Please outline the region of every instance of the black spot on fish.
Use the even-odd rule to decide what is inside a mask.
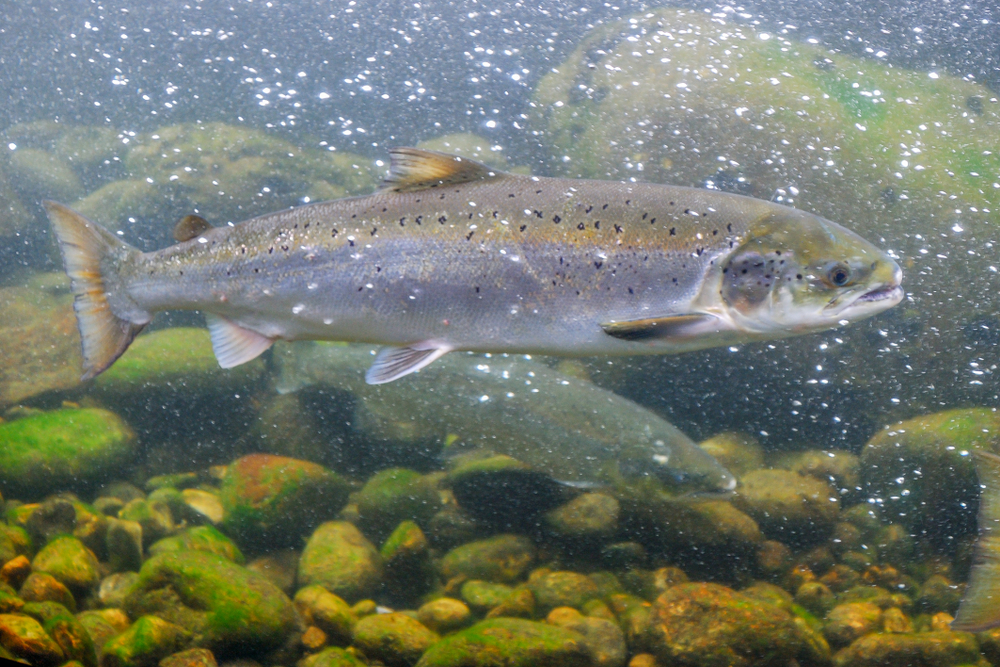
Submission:
[[[268,254],[273,254],[274,249],[273,247],[269,247],[268,252]]]
[[[628,290],[629,294],[634,294],[634,291],[632,287],[628,287]]]
[[[360,292],[364,289],[363,286],[361,287],[359,287],[357,291]]]
[[[592,210],[593,208],[592,204],[591,206],[589,206],[585,209],[585,213],[589,214]]]
[[[378,274],[381,270],[381,268],[380,266],[376,266],[376,271]]]
[[[303,227],[304,229],[308,229],[310,225],[310,223],[306,222]]]
[[[524,232],[527,226],[528,225],[521,225],[519,229],[520,232]]]
[[[732,231],[732,227],[731,223],[729,224],[727,224],[727,232],[731,233]]]
[[[444,200],[446,196],[443,192],[438,199]]]
[[[614,224],[614,228],[616,233],[622,233],[623,229],[620,225],[616,224]]]
[[[495,219],[499,218],[498,217],[498,211],[494,210],[492,213],[492,217]]]
[[[656,220],[655,216],[654,218],[651,219],[650,222],[651,225],[655,224]]]
[[[254,273],[259,273],[259,268],[254,268]]]
[[[336,228],[332,228],[332,232],[331,236],[333,237],[337,236],[339,232]]]
[[[648,217],[648,212],[644,212],[641,219],[644,220]]]
[[[298,227],[298,223],[294,223],[293,225],[293,229],[297,229]]]
[[[541,194],[542,192],[542,190],[540,189],[535,191],[536,194]]]
[[[387,208],[383,207],[382,211],[383,213],[387,211]]]
[[[626,200],[626,206],[629,206],[631,202],[631,200]]]
[[[796,279],[800,280],[804,279],[803,278],[802,274],[796,274]]]
[[[675,204],[675,202],[674,201],[670,201],[669,204],[670,206],[674,206]]]
[[[184,274],[183,270],[180,270],[179,273],[179,275],[183,276]]]
[[[600,269],[602,267],[603,263],[604,262],[596,261],[594,263],[596,269]]]
[[[471,231],[466,237],[467,241],[471,240],[472,237],[474,233],[474,231]]]
[[[510,198],[514,198],[515,196],[515,194],[513,193],[509,193],[508,196]]]
[[[472,219],[474,215],[474,213],[470,212],[468,216],[468,219]]]
[[[602,210],[606,210],[608,208],[608,204],[604,204],[602,207]]]
[[[599,229],[600,227],[600,220],[596,221],[594,227],[596,228],[594,229]]]
[[[442,216],[438,218],[438,222],[443,225],[446,221],[447,220],[445,216]]]
[[[421,225],[422,217],[422,215],[418,215],[415,219],[415,221],[418,226]]]
[[[399,223],[401,227],[403,227],[405,226],[404,221],[405,221],[405,217],[401,217],[399,220]]]
[[[674,228],[670,228],[669,233],[670,236],[675,236],[676,234],[676,229]]]
[[[282,245],[281,248],[284,252],[287,252],[289,250],[289,246],[285,245]]]
[[[373,226],[373,228],[370,233],[371,237],[372,236],[376,235],[377,231],[377,227]]]
[[[480,293],[480,287],[478,286],[475,287],[475,292],[478,293]]]
[[[558,225],[561,221],[561,217],[559,215],[555,215],[553,218],[553,222]]]
[[[713,236],[719,235],[718,234],[718,230],[716,229],[712,231]]]
[[[543,216],[543,212],[539,210],[535,210],[534,213],[537,216],[540,220]]]
[[[349,246],[354,248],[355,244],[354,240],[349,239]]]
[[[352,214],[352,219],[357,218],[357,214]]]

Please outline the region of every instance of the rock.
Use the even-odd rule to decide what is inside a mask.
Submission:
[[[954,584],[948,579],[942,575],[932,575],[923,584],[916,602],[922,612],[931,614],[943,611],[952,614],[956,613],[964,591],[964,586]]]
[[[244,556],[234,542],[212,526],[200,526],[189,528],[175,535],[161,539],[150,546],[149,551],[150,557],[164,553],[182,551],[202,551],[215,554],[239,565],[244,564]]]
[[[838,564],[829,569],[819,580],[823,584],[829,588],[832,592],[839,593],[845,591],[861,583],[861,578],[856,571],[846,565]]]
[[[3,567],[0,570],[0,581],[15,589],[20,587],[31,572],[31,564],[27,557],[23,555],[19,555],[4,563]]]
[[[529,588],[518,587],[508,596],[486,614],[486,618],[510,617],[515,618],[524,618],[531,619],[536,616],[536,603],[535,596]]]
[[[252,454],[241,458],[231,464],[222,484],[220,498],[225,512],[222,529],[242,544],[268,545],[274,547],[299,545],[301,539],[322,522],[335,516],[347,500],[349,484],[338,475],[315,463],[265,454]]]
[[[224,517],[224,509],[218,494],[199,489],[185,489],[181,491],[181,496],[188,510],[187,515],[193,517],[197,517],[213,524],[220,524]]]
[[[678,585],[664,592],[652,605],[651,622],[646,638],[648,648],[663,664],[698,667],[721,665],[737,667],[766,663],[781,664],[791,661],[804,648],[804,639],[792,616],[776,606],[756,601],[720,585],[708,583]]]
[[[545,619],[547,623],[570,630],[582,635],[591,655],[594,667],[623,667],[628,653],[623,632],[616,623],[606,619],[586,617],[570,607],[559,607],[552,610]]]
[[[159,663],[159,667],[217,667],[217,663],[213,654],[210,650],[202,648],[193,648],[173,654],[163,659]]]
[[[118,513],[118,518],[123,521],[134,521],[142,527],[143,545],[148,546],[174,531],[175,525],[174,519],[168,505],[162,502],[157,502],[146,499],[134,499],[126,504]]]
[[[139,488],[133,484],[120,480],[114,480],[106,484],[102,485],[101,496],[119,498],[123,503],[127,503],[137,499],[146,499],[147,495]]]
[[[318,627],[326,633],[329,641],[335,645],[345,646],[351,643],[353,632],[353,628],[358,619],[349,605],[342,599],[318,585],[312,585],[300,589],[296,594],[294,600],[295,605],[306,623]]]
[[[20,598],[15,590],[7,584],[0,583],[0,613],[15,613],[21,611],[24,605],[24,600]]]
[[[441,559],[440,568],[442,576],[448,580],[460,575],[467,578],[506,583],[514,583],[521,579],[534,561],[536,551],[533,543],[526,537],[516,535],[504,534],[455,547]]]
[[[43,545],[61,535],[72,534],[76,528],[77,514],[73,501],[69,498],[56,496],[47,498],[39,504],[31,506],[24,506],[19,509],[26,512],[27,516],[23,523],[25,529],[29,534],[33,543]]]
[[[102,579],[98,588],[98,599],[103,607],[122,607],[126,596],[133,585],[138,582],[139,578],[138,573],[130,571],[112,574]]]
[[[773,584],[761,581],[757,581],[739,591],[740,595],[768,605],[772,605],[790,613],[794,611],[793,597],[785,590]]]
[[[937,667],[951,667],[961,665],[970,665],[978,663],[980,656],[975,637],[970,633],[944,631],[909,634],[870,634],[858,640],[835,655],[834,662],[835,667],[910,667],[914,665],[925,665]]]
[[[481,458],[474,453],[466,456],[455,457],[447,481],[460,507],[473,518],[499,530],[518,531],[533,525],[538,515],[555,507],[567,500],[567,489],[556,481],[548,474],[507,455],[498,455]]]
[[[144,484],[144,488],[148,491],[151,492],[161,488],[171,488],[185,490],[196,487],[202,480],[202,475],[195,472],[181,472],[177,473],[170,473],[162,475],[156,475],[147,479]]]
[[[822,583],[816,581],[803,583],[797,590],[795,596],[795,603],[803,607],[813,614],[822,617],[834,607],[835,603],[835,597],[831,589]]]
[[[911,560],[915,547],[914,539],[904,525],[893,523],[883,527],[874,534],[873,541],[880,558],[883,562],[903,565]]]
[[[473,579],[462,584],[461,589],[462,598],[473,609],[479,612],[484,613],[502,604],[514,593],[512,588],[504,584],[494,583]]]
[[[791,471],[818,479],[832,485],[839,490],[844,489],[856,496],[860,481],[859,472],[860,466],[859,457],[846,451],[807,450],[783,455],[773,461],[773,467]]]
[[[140,579],[126,597],[125,609],[132,619],[145,614],[153,614],[183,627],[191,633],[196,644],[210,649],[217,654],[240,656],[267,651],[281,646],[296,626],[296,615],[293,605],[286,595],[265,578],[214,554],[198,551],[165,552],[146,561],[139,573]]]
[[[76,610],[76,601],[69,589],[51,575],[39,572],[34,572],[26,578],[19,591],[19,597],[26,602],[43,602],[48,601],[57,602],[74,611]]]
[[[791,551],[789,547],[783,543],[775,540],[764,540],[760,545],[757,551],[757,565],[762,573],[771,576],[778,576],[786,571],[791,560]]]
[[[897,607],[892,607],[883,611],[882,622],[882,631],[889,633],[909,633],[913,632],[913,625],[909,617]]]
[[[440,633],[446,633],[451,632],[467,625],[471,619],[471,612],[468,606],[460,600],[444,597],[424,604],[417,611],[417,620],[433,631]]]
[[[416,667],[488,667],[498,664],[497,655],[502,657],[504,667],[589,667],[593,664],[582,636],[574,632],[546,624],[520,619],[500,618],[483,621],[469,628],[446,637],[429,648],[418,663]]]
[[[37,201],[46,198],[69,202],[74,201],[83,194],[84,190],[79,177],[63,160],[47,151],[30,148],[20,148],[10,153],[10,162],[11,174],[29,200]]]
[[[4,494],[28,498],[43,495],[47,489],[72,489],[92,484],[116,472],[131,459],[135,442],[135,433],[118,416],[106,410],[94,408],[80,409],[60,409],[6,423],[0,423],[0,489]]]
[[[414,471],[401,468],[393,468],[378,472],[369,479],[355,498],[358,509],[360,527],[377,541],[384,540],[401,521],[411,520],[422,526],[427,526],[431,518],[441,507],[440,497],[435,487],[428,478]]]
[[[578,609],[589,600],[599,596],[599,590],[595,583],[585,575],[570,571],[556,571],[533,574],[529,579],[528,586],[534,595],[538,607],[541,613],[547,613],[555,607],[570,607]]]
[[[387,539],[380,550],[380,554],[385,565],[386,580],[384,588],[393,598],[403,600],[417,596],[432,587],[436,580],[430,561],[429,545],[425,535],[415,522],[407,520],[400,523]]]
[[[330,521],[319,526],[313,533],[306,545],[299,562],[298,581],[300,587],[318,584],[349,601],[354,601],[373,594],[381,581],[383,574],[383,565],[380,556],[373,545],[350,523],[339,521]]]
[[[93,505],[98,512],[100,512],[109,517],[116,517],[119,511],[124,507],[125,503],[120,499],[112,497],[102,496],[94,500]]]
[[[157,665],[160,660],[186,647],[191,642],[191,633],[179,626],[155,616],[146,615],[139,618],[124,632],[107,642],[103,648],[102,667],[151,667]]]
[[[426,150],[444,152],[470,158],[474,160],[483,162],[492,166],[504,169],[508,167],[506,157],[498,145],[480,136],[470,133],[454,133],[429,139],[418,143],[416,147]]]
[[[830,611],[827,617],[827,622],[824,628],[824,633],[831,646],[838,648],[845,646],[863,636],[881,629],[882,611],[877,605],[867,602],[856,602],[852,603],[839,604]]]
[[[768,537],[802,545],[821,541],[829,535],[837,519],[839,508],[838,494],[828,483],[785,470],[759,470],[748,474],[741,481],[734,504],[755,519]]]
[[[32,571],[48,573],[72,591],[84,594],[96,585],[100,579],[98,558],[80,540],[74,537],[66,536],[57,538],[49,543],[38,552],[32,562]]]
[[[435,548],[445,551],[466,543],[471,542],[482,537],[483,529],[482,523],[460,508],[452,500],[431,518],[426,533],[429,540]]]
[[[247,565],[247,569],[258,573],[267,578],[289,596],[294,593],[298,563],[300,556],[299,552],[291,549],[274,551],[256,558]]]
[[[617,499],[602,493],[595,492],[582,494],[569,502],[546,513],[544,520],[547,527],[555,536],[565,539],[591,541],[603,541],[613,536],[617,531],[620,512],[620,505]]]
[[[132,571],[138,571],[142,564],[143,552],[143,534],[142,527],[137,521],[125,521],[114,518],[110,518],[106,538],[106,543],[110,566],[115,572]]]
[[[388,613],[369,616],[359,620],[355,627],[353,644],[357,647],[368,657],[380,660],[390,667],[405,667],[415,664],[429,647],[440,639],[438,635],[407,614],[399,613]]]
[[[28,616],[11,614],[0,614],[0,644],[12,654],[18,658],[24,659],[31,665],[38,667],[56,666],[62,663],[65,657],[61,648],[45,631],[42,625],[36,620]]]
[[[92,639],[100,659],[103,648],[107,641],[125,631],[130,625],[128,617],[119,609],[107,609],[96,611],[85,611],[77,615],[77,619]]]
[[[906,528],[906,532],[926,537],[941,546],[950,545],[954,538],[975,532],[979,488],[972,457],[962,453],[978,450],[1000,453],[1000,415],[986,408],[952,410],[913,418],[884,428],[870,439],[861,452],[861,472],[865,493],[870,497],[880,499],[885,517]]]
[[[600,551],[601,562],[604,567],[613,570],[631,570],[644,567],[648,561],[648,554],[642,544],[634,541],[618,542],[606,545]]]
[[[25,603],[22,613],[33,618],[42,624],[43,628],[50,637],[54,639],[62,651],[65,659],[78,662],[85,667],[97,667],[97,653],[92,639],[88,632],[66,607],[55,602]]]
[[[69,279],[61,273],[34,274],[24,285],[0,288],[0,392],[0,406],[10,406],[46,392],[69,390],[79,385],[82,362],[80,341],[73,309],[73,297],[69,290]],[[10,209],[11,201],[4,202],[2,192],[5,179],[0,174],[0,213]],[[5,226],[11,221],[6,219],[0,223],[0,236],[4,236]]]
[[[326,632],[315,626],[309,626],[301,636],[299,640],[303,648],[310,652],[314,652],[319,650],[324,647],[327,643],[328,638]]]
[[[721,433],[699,443],[700,447],[711,455],[721,464],[733,473],[738,479],[753,471],[764,468],[765,464],[763,449],[757,440],[752,436],[742,433],[729,431]]]
[[[307,657],[300,663],[301,667],[366,667],[364,662],[362,662],[352,654],[340,648],[327,648],[316,654]]]

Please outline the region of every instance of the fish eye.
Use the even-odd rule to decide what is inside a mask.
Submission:
[[[826,272],[826,282],[830,285],[836,287],[843,287],[852,283],[852,271],[846,264],[838,262],[831,265]]]

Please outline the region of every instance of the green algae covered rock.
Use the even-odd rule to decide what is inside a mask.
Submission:
[[[858,638],[880,629],[882,618],[882,608],[870,602],[852,602],[837,605],[828,613],[824,631],[825,637],[833,647],[840,648],[849,645]]]
[[[467,629],[446,637],[429,648],[417,664],[417,667],[492,667],[496,665],[507,667],[589,667],[593,664],[589,651],[581,635],[569,630],[542,623],[522,619],[498,618],[480,622]]]
[[[264,577],[214,554],[199,551],[165,552],[147,560],[140,571],[140,579],[125,599],[125,610],[132,619],[150,613],[181,626],[192,633],[192,643],[226,655],[243,655],[278,648],[296,627],[296,615],[291,600],[279,589]]]
[[[41,572],[32,572],[23,582],[18,593],[19,597],[26,602],[57,602],[74,611],[76,610],[76,601],[71,591],[51,575]]]
[[[298,582],[300,587],[318,584],[349,602],[353,602],[373,594],[382,580],[383,564],[378,552],[353,524],[341,521],[330,521],[321,525],[314,531],[301,555],[298,574]]]
[[[124,632],[109,641],[103,646],[102,667],[154,667],[162,659],[186,647],[191,640],[191,633],[179,626],[155,616],[146,615],[139,618]]]
[[[530,577],[528,585],[534,596],[541,613],[546,613],[557,607],[569,607],[580,609],[588,601],[600,596],[600,591],[597,585],[587,576],[576,572],[568,571],[555,571],[553,572],[543,572]]]
[[[592,657],[594,667],[624,667],[628,652],[623,631],[613,620],[585,616],[578,611],[568,607],[561,607],[553,610],[546,618],[547,623],[573,631],[581,635]]]
[[[939,543],[950,542],[953,536],[975,532],[979,487],[971,452],[977,449],[1000,454],[1000,412],[985,408],[951,410],[912,418],[886,427],[872,437],[861,451],[861,475],[864,489],[868,496],[880,499],[884,517],[909,528],[909,532],[925,536]]]
[[[66,659],[77,661],[86,667],[97,667],[98,656],[93,640],[87,630],[73,614],[65,606],[52,602],[25,604],[22,613],[36,619],[61,648]]]
[[[786,470],[758,470],[747,474],[742,479],[734,504],[753,518],[767,537],[788,542],[809,544],[817,542],[829,535],[838,516],[839,508],[839,496],[829,483]]]
[[[221,369],[214,355],[207,329],[178,327],[158,330],[136,338],[119,360],[95,380],[94,391],[107,400],[122,401],[134,400],[135,391],[166,390],[179,383],[189,393],[210,393],[245,386],[259,380],[264,370],[263,360],[257,359],[231,369]]]
[[[238,459],[229,466],[220,491],[220,499],[224,509],[223,530],[244,544],[276,546],[298,546],[302,537],[323,521],[334,517],[346,502],[349,489],[348,482],[335,473],[315,463],[285,457],[262,454],[252,454]]]
[[[239,565],[244,565],[244,556],[234,542],[212,526],[199,526],[197,527],[189,528],[175,535],[161,539],[150,546],[149,555],[154,556],[162,553],[193,550],[213,553]]]
[[[94,553],[75,537],[63,536],[52,540],[36,554],[32,562],[32,570],[36,572],[44,572],[51,575],[72,591],[83,593],[93,588],[100,580],[99,562]]]
[[[493,583],[475,579],[464,581],[461,587],[460,592],[463,599],[471,608],[483,613],[487,612],[507,601],[515,590],[505,584]]]
[[[486,539],[468,543],[451,550],[443,558],[440,564],[441,575],[447,580],[460,575],[470,579],[480,579],[493,582],[513,583],[521,579],[535,560],[536,551],[533,543],[528,538],[516,535],[502,534]]]
[[[80,409],[60,409],[0,424],[0,489],[5,495],[23,498],[40,497],[50,490],[72,488],[89,485],[103,480],[118,472],[131,458],[135,444],[135,435],[131,428],[116,415],[106,410],[94,408]]]
[[[91,638],[100,658],[104,646],[109,640],[125,631],[130,625],[128,617],[119,609],[106,609],[102,610],[91,610],[79,613],[76,618]]]
[[[593,492],[582,494],[576,498],[546,513],[544,520],[547,528],[558,537],[575,541],[584,540],[603,541],[614,535],[617,530],[620,513],[620,504],[616,499],[604,493]]]
[[[962,632],[935,631],[923,633],[902,633],[868,634],[834,655],[834,667],[910,667],[916,665],[940,667],[981,664],[979,649],[974,635]]]
[[[352,654],[341,648],[331,647],[305,658],[299,663],[301,667],[365,667],[365,663],[362,662]]]
[[[295,593],[294,603],[307,625],[313,625],[324,631],[328,636],[330,642],[339,645],[345,645],[349,644],[353,635],[353,627],[357,622],[357,618],[349,605],[341,598],[318,585],[312,585],[300,589]]]
[[[386,614],[376,614],[360,619],[354,629],[354,644],[368,657],[380,660],[390,667],[405,667],[415,664],[427,649],[440,639],[437,634],[407,614],[395,612]]]
[[[358,507],[359,523],[360,527],[377,541],[384,540],[400,522],[407,520],[413,521],[421,526],[426,526],[434,514],[440,509],[441,501],[438,493],[432,482],[426,477],[415,471],[402,468],[392,468],[378,472],[370,478],[354,499]]]
[[[706,583],[689,583],[670,588],[653,603],[646,641],[649,649],[662,663],[682,667],[747,667],[758,664],[787,664],[805,648],[803,637],[791,614],[774,605],[755,600],[718,584]]]
[[[47,667],[61,664],[65,657],[61,648],[48,634],[40,623],[30,616],[11,614],[0,614],[0,644],[15,657],[25,660],[28,664],[40,667]]]
[[[468,606],[460,600],[446,597],[442,597],[423,604],[417,611],[417,619],[424,625],[434,631],[441,633],[452,631],[465,626],[471,617],[471,612]]]
[[[159,667],[218,667],[213,653],[207,649],[199,648],[193,648],[170,655],[159,662]]]

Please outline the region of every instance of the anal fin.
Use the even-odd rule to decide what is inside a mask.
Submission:
[[[405,347],[383,347],[376,356],[375,360],[370,368],[366,371],[365,379],[368,384],[381,384],[390,382],[421,369],[453,349],[449,346],[430,341],[426,341]]]
[[[718,330],[720,321],[717,316],[707,313],[693,313],[654,318],[649,318],[600,324],[606,334],[627,341],[639,341],[689,338],[698,335]]]
[[[214,353],[220,366],[228,369],[253,360],[272,346],[273,340],[258,333],[240,326],[222,317],[209,313],[205,313],[205,318],[210,334]]]

